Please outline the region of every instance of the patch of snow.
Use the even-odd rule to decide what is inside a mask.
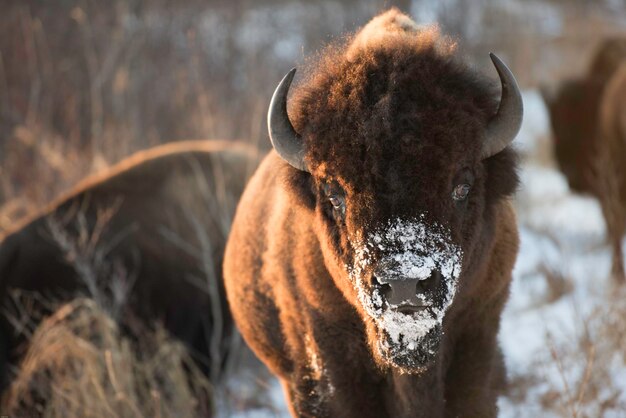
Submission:
[[[522,155],[529,156],[538,155],[547,148],[551,147],[550,141],[551,129],[546,105],[539,91],[535,89],[531,90],[526,90],[522,91],[522,97],[524,105],[524,116],[520,130],[516,138],[514,143],[517,149]]]
[[[422,338],[432,329],[436,326],[441,324],[443,317],[443,310],[438,310],[436,318],[426,311],[420,311],[413,314],[409,315],[391,310],[386,310],[381,314],[376,319],[381,329],[388,333],[393,344],[401,344],[409,351],[414,351]]]
[[[519,230],[520,238],[522,244],[519,251],[516,264],[514,268],[513,276],[523,278],[528,275],[532,275],[540,270],[542,266],[559,268],[562,261],[562,254],[557,242],[553,239],[543,234],[534,231],[523,225],[521,225]],[[526,245],[527,242],[532,242],[532,245]]]
[[[516,199],[519,219],[522,224],[535,231],[542,231],[543,236],[550,236],[565,248],[579,247],[583,242],[587,245],[594,246],[601,245],[604,241],[606,227],[600,206],[597,200],[589,196],[578,195],[572,194],[563,175],[554,168],[542,167],[526,163],[522,168],[520,175],[522,183]]]
[[[521,184],[517,196],[518,201],[525,203],[528,207],[537,205],[542,206],[547,203],[549,204],[563,197],[569,197],[571,195],[567,181],[561,173],[551,168],[532,165],[526,165],[521,168],[520,174]]]
[[[395,280],[401,280],[412,279],[427,280],[435,269],[439,269],[442,275],[447,279],[458,278],[461,266],[461,252],[458,246],[452,244],[449,238],[449,231],[436,224],[426,224],[423,214],[418,220],[410,221],[396,219],[372,234],[365,246],[370,248],[374,248],[387,253],[379,262],[385,266],[384,274],[390,276]],[[362,252],[363,256],[370,253]],[[358,246],[364,246],[360,242]],[[381,274],[380,270],[377,274]]]
[[[579,382],[584,374],[584,362],[570,362],[561,368],[554,359],[552,350],[565,347],[574,352],[584,326],[585,319],[607,304],[607,294],[610,290],[609,274],[611,262],[611,254],[605,242],[605,225],[599,203],[593,198],[572,193],[563,175],[552,166],[540,163],[536,146],[541,139],[537,139],[524,149],[527,155],[520,174],[522,185],[516,199],[520,229],[520,249],[514,272],[510,298],[502,319],[500,337],[509,375],[513,377],[533,376],[540,380],[530,383],[521,402],[504,397],[499,398],[500,416],[505,418],[548,417],[558,416],[543,407],[544,397],[559,388],[565,392],[562,381]],[[612,368],[616,373],[611,382],[626,391],[626,380],[618,376],[626,376],[624,360],[621,356]],[[550,280],[564,282],[567,288],[562,294],[554,294]],[[598,412],[591,406],[581,406],[580,416],[598,416]],[[530,129],[526,134],[544,137],[541,128],[534,132]],[[603,416],[622,416],[606,410]],[[538,110],[540,106],[536,103],[531,109]],[[598,400],[603,396],[608,399],[608,395],[598,394]],[[536,115],[535,120],[543,119]]]

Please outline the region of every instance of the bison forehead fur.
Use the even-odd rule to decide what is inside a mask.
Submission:
[[[491,83],[456,59],[452,42],[439,35],[436,28],[425,28],[413,34],[400,30],[408,24],[406,16],[392,11],[376,18],[348,44],[330,47],[308,71],[309,77],[295,92],[291,100],[290,116],[297,131],[301,133],[307,150],[306,160],[313,176],[304,180],[310,182],[334,180],[341,184],[351,201],[350,207],[368,209],[348,215],[348,225],[374,225],[391,216],[413,216],[420,211],[429,211],[445,224],[453,221],[449,201],[450,185],[463,167],[472,168],[478,188],[474,193],[486,193],[489,202],[512,193],[517,183],[514,167],[514,156],[508,149],[480,165],[480,152],[487,123],[497,109],[497,96]],[[307,184],[300,201],[312,203],[308,197],[311,184]],[[304,182],[301,177],[294,182],[299,186]]]
[[[224,266],[226,290],[236,322],[253,350],[283,381],[294,416],[425,416],[462,415],[495,416],[495,384],[503,374],[496,338],[500,314],[505,301],[517,247],[515,219],[507,198],[517,185],[514,153],[507,148],[485,158],[483,141],[498,107],[497,91],[490,82],[457,60],[454,45],[434,28],[420,28],[395,9],[378,16],[348,42],[328,48],[310,68],[288,102],[290,120],[305,151],[302,158],[285,159],[279,148],[268,156],[250,182],[240,202],[226,250]],[[472,188],[466,199],[453,199],[458,184]],[[418,295],[411,286],[426,280],[435,283]],[[404,296],[415,310],[405,311]]]

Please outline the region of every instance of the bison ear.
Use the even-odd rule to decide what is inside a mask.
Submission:
[[[304,143],[302,138],[294,129],[289,119],[287,112],[287,101],[288,91],[296,71],[294,67],[284,77],[275,90],[271,100],[268,112],[268,128],[271,142],[273,147],[279,155],[282,158],[293,167],[299,170],[308,172],[304,159],[305,151]]]
[[[500,152],[508,146],[513,140],[519,131],[523,117],[523,104],[520,91],[514,76],[507,66],[494,54],[490,52],[490,57],[498,73],[501,83],[502,90],[500,103],[497,113],[489,122],[482,148],[482,158],[486,159]]]

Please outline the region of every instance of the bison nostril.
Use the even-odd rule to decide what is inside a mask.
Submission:
[[[390,294],[392,290],[391,285],[388,283],[381,283],[381,282],[376,276],[372,276],[372,281],[374,286],[380,289],[381,292],[383,296],[388,297]]]
[[[417,279],[398,279],[389,282],[386,289],[383,294],[389,305],[395,308],[406,305],[418,305],[419,301],[417,298]]]
[[[381,292],[385,298],[389,298],[392,292],[392,288],[391,285],[387,284],[383,284],[382,286],[381,284]]]
[[[439,286],[441,282],[442,277],[441,272],[437,270],[433,270],[428,278],[424,280],[419,281],[418,286],[418,292],[430,292],[436,290]]]
[[[378,278],[374,275],[372,275],[372,283],[374,286],[378,286],[378,287],[382,286],[382,284]]]

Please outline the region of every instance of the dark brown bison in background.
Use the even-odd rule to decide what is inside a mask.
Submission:
[[[602,207],[607,226],[607,234],[613,249],[612,275],[619,282],[626,282],[622,248],[622,240],[626,232],[626,49],[624,57],[620,66],[611,77],[603,90],[599,110],[597,134],[595,142],[598,149],[594,161],[594,186]]]
[[[266,157],[246,188],[238,207],[224,258],[225,287],[234,318],[247,343],[282,381],[293,416],[324,417],[495,417],[498,388],[504,380],[504,366],[497,340],[501,312],[507,298],[518,245],[517,225],[509,197],[516,188],[515,156],[508,146],[518,132],[522,117],[522,100],[513,75],[497,57],[491,56],[503,86],[500,100],[494,85],[456,59],[453,45],[433,28],[420,28],[395,9],[376,18],[345,45],[328,49],[290,100],[289,117],[286,103],[294,69],[279,83],[269,108],[268,123],[274,151]]]
[[[623,68],[626,61],[626,39],[609,39],[601,45],[592,61],[588,74],[583,78],[565,81],[555,92],[544,90],[544,98],[548,106],[554,138],[555,155],[560,168],[566,177],[571,188],[576,191],[590,193],[596,196],[600,201],[607,225],[607,230],[613,250],[613,262],[612,273],[617,280],[624,281],[624,270],[621,243],[626,227],[626,128],[626,115],[623,110],[626,97]]]
[[[225,243],[236,204],[248,177],[257,164],[256,151],[241,144],[216,141],[174,143],[139,152],[104,172],[88,178],[36,216],[24,222],[3,238],[0,245],[0,288],[4,309],[2,325],[2,371],[6,378],[8,364],[15,364],[25,350],[25,336],[20,333],[20,317],[15,312],[23,312],[31,302],[15,301],[13,296],[35,293],[47,300],[65,301],[86,293],[104,307],[126,327],[132,327],[137,320],[151,325],[160,320],[171,334],[187,344],[193,356],[214,381],[218,378],[234,329],[224,294],[221,265]]]

